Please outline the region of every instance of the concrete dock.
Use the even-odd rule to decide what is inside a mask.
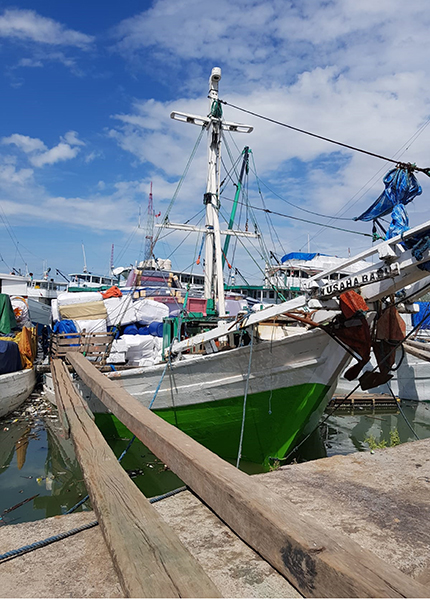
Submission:
[[[269,488],[296,505],[298,514],[312,517],[328,530],[335,530],[347,535],[362,547],[417,581],[430,588],[430,449],[430,438],[386,449],[329,458],[283,467],[276,471],[256,476]],[[229,597],[300,597],[296,590],[257,554],[244,543],[207,507],[188,491],[157,503],[154,507],[204,569],[223,595]],[[0,597],[122,597],[121,588],[99,526],[1,564]],[[30,523],[0,527],[0,554],[81,525],[96,519],[92,511]]]

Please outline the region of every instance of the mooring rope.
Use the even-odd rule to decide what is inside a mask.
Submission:
[[[40,541],[12,550],[0,555],[0,563],[22,555],[36,549],[41,548],[58,541],[62,540],[80,532],[93,528],[100,523],[96,520],[91,522],[57,535],[52,536]],[[162,500],[173,496],[188,489],[184,486],[149,499],[149,503],[153,504]],[[82,500],[78,505],[85,500]]]

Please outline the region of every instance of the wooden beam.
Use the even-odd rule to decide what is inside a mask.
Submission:
[[[66,367],[61,360],[52,360],[52,371],[56,389],[61,397],[70,426],[71,434],[91,500],[120,579],[125,594],[129,597],[220,597],[219,592],[200,565],[182,544],[177,536],[161,518],[123,469],[84,407],[83,401],[74,388]]]
[[[430,352],[424,344],[420,344],[424,347],[422,348],[417,348],[418,343],[415,343],[406,341],[402,344],[406,352],[425,361],[430,362]]]
[[[324,529],[312,518],[301,516],[294,504],[272,492],[260,482],[235,468],[168,423],[146,408],[114,381],[101,374],[80,354],[70,354],[67,358],[81,378],[99,399],[156,455],[166,464],[247,543],[291,582],[305,597],[425,597],[429,595],[426,588],[337,531]]]

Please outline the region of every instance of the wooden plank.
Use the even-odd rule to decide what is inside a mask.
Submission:
[[[81,465],[89,494],[126,596],[133,597],[220,597],[219,592],[200,566],[124,471],[98,429],[85,410],[80,397],[74,388],[67,369],[62,361],[53,359],[52,366],[53,376],[65,407],[77,456]]]
[[[247,543],[280,572],[306,597],[425,597],[429,595],[426,588],[337,531],[324,529],[312,518],[301,516],[293,503],[281,498],[252,477],[238,470],[147,409],[114,381],[101,374],[80,354],[70,354],[67,358],[81,378],[93,392],[145,445],[166,464]]]
[[[422,350],[410,345],[406,341],[403,345],[406,352],[425,361],[430,362],[430,351],[424,349]]]

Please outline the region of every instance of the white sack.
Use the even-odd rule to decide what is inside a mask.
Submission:
[[[84,330],[88,333],[101,332],[106,332],[107,330],[106,319],[100,319],[96,320],[74,320],[75,325],[78,332],[83,332]]]
[[[103,301],[107,311],[107,320],[108,326],[125,325],[130,324],[136,321],[132,297],[128,296],[108,298]]]
[[[169,316],[169,309],[166,305],[154,300],[141,298],[134,302],[135,317],[135,321],[147,324],[156,321],[161,323],[164,318]]]
[[[95,301],[102,301],[103,299],[102,294],[98,292],[60,292],[57,296],[58,306],[62,306],[81,303],[85,303]]]

